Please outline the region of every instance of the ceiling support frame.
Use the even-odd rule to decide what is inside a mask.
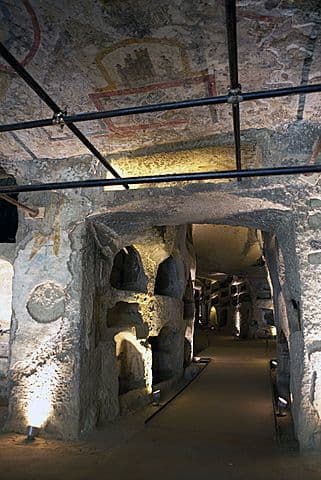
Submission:
[[[242,94],[235,96],[231,94],[227,95],[216,96],[172,102],[152,104],[143,106],[139,106],[129,107],[111,110],[87,112],[69,115],[63,115],[63,122],[67,125],[74,123],[99,120],[126,116],[130,115],[150,113],[180,109],[231,103],[234,101],[243,102],[261,100],[302,94],[321,93],[321,84],[311,84],[302,86],[288,87],[277,89],[248,92],[242,92]],[[0,133],[21,130],[52,126],[57,124],[54,118],[50,118],[19,122],[0,125]]]
[[[54,113],[52,124],[57,124],[64,125],[65,123],[63,119],[65,113],[54,101],[47,93],[16,59],[0,41],[0,53],[5,60],[22,79]],[[66,125],[73,133],[90,151],[104,166],[115,178],[120,178],[120,176],[112,166],[107,161],[104,157],[82,132],[71,122]],[[129,186],[124,185],[125,189]]]
[[[121,185],[154,184],[163,184],[175,182],[184,182],[206,180],[204,181],[213,180],[262,177],[273,176],[296,175],[321,173],[321,165],[302,165],[300,166],[280,167],[252,169],[232,170],[175,174],[154,175],[107,179],[94,179],[65,182],[58,182],[43,184],[15,185],[0,187],[0,195],[5,194],[57,190],[103,187],[112,187]]]
[[[18,122],[4,125],[0,125],[0,132],[6,132],[58,125],[66,125],[116,178],[110,179],[101,179],[29,185],[16,185],[0,187],[0,194],[53,190],[99,187],[120,185],[128,189],[130,184],[152,184],[188,181],[224,179],[236,179],[282,175],[295,175],[317,173],[321,173],[321,165],[310,165],[253,169],[242,169],[241,162],[241,142],[240,111],[239,104],[244,101],[251,101],[321,92],[321,84],[303,85],[276,89],[248,92],[242,93],[238,77],[236,0],[225,0],[227,38],[228,43],[230,82],[230,88],[227,95],[215,96],[196,99],[190,99],[173,102],[160,103],[102,111],[87,112],[70,115],[62,111],[59,107],[44,90],[0,42],[0,53],[17,73],[54,112],[53,118]],[[152,175],[122,178],[120,176],[88,139],[74,124],[78,122],[92,121],[110,118],[172,110],[223,104],[232,104],[233,118],[233,127],[236,161],[236,170],[177,174]]]

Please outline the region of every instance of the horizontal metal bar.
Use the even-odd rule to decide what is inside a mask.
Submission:
[[[79,181],[61,182],[42,184],[20,185],[16,185],[0,187],[0,194],[5,193],[17,193],[41,191],[70,189],[89,188],[123,185],[126,184],[131,185],[140,184],[180,182],[207,180],[245,178],[252,177],[280,176],[283,175],[297,175],[307,173],[321,173],[321,165],[305,165],[301,166],[281,167],[268,168],[236,170],[209,172],[202,172],[178,174],[155,175],[109,179],[95,179]]]
[[[206,97],[198,99],[194,99],[163,103],[153,104],[142,106],[129,107],[104,111],[95,111],[63,116],[64,123],[68,124],[73,123],[98,120],[106,118],[110,118],[126,116],[136,114],[143,114],[164,111],[222,104],[228,103],[229,99],[229,95],[221,95],[223,96]],[[321,84],[314,84],[310,85],[282,88],[280,89],[257,91],[244,93],[241,94],[242,101],[250,101],[301,94],[316,93],[321,92]],[[37,128],[55,125],[52,118],[46,119],[42,119],[30,121],[20,122],[4,125],[0,125],[0,132],[14,131],[19,130]]]
[[[316,93],[321,92],[321,84],[310,84],[308,85],[303,85],[292,87],[287,87],[278,89],[266,90],[242,93],[241,95],[243,101],[248,101],[264,99],[270,98],[274,98],[286,96],[297,95],[303,93],[307,94],[312,93]]]
[[[224,96],[208,97],[197,99],[163,103],[156,104],[152,104],[144,106],[129,107],[106,111],[97,111],[64,116],[63,119],[65,124],[80,122],[98,120],[106,118],[109,118],[125,116],[136,114],[143,114],[164,111],[204,106],[227,103],[229,96],[225,95]],[[54,123],[52,118],[21,122],[5,125],[0,125],[0,132],[12,131],[17,130],[52,126]]]

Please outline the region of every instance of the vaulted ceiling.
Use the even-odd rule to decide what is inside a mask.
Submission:
[[[217,273],[234,274],[249,274],[260,268],[262,256],[262,249],[256,232],[254,229],[224,225],[203,224],[205,225],[193,225],[193,238],[197,262],[197,275],[200,277],[211,278],[215,278]]]
[[[121,107],[225,94],[229,85],[224,4],[223,0],[148,0],[97,0],[89,2],[84,0],[63,1],[59,0],[1,0],[0,5],[0,39],[62,108],[67,107],[69,113],[113,109]],[[240,78],[244,91],[277,88],[321,81],[321,49],[319,0],[242,0],[237,2]],[[104,154],[139,151],[161,145],[185,145],[202,146],[204,141],[217,135],[231,132],[232,122],[230,105],[203,107],[83,123],[79,127]],[[68,130],[55,126],[0,135],[0,156],[5,160],[44,158],[61,158],[87,153],[86,149]],[[318,123],[321,113],[320,94],[297,96],[243,103],[241,108],[243,132],[252,129],[278,129],[301,120]],[[4,62],[0,60],[0,122],[4,123],[48,117],[53,114],[42,102]]]

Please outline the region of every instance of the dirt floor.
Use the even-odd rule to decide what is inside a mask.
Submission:
[[[93,433],[81,441],[71,443],[46,440],[40,437],[33,444],[25,444],[23,436],[2,434],[0,438],[0,480],[22,479],[26,480],[49,479],[97,479],[102,478],[133,479],[201,479],[248,479],[311,480],[321,478],[321,455],[303,456],[278,446],[275,437],[268,360],[274,356],[273,347],[266,348],[265,341],[238,341],[231,338],[210,335],[208,348],[201,354],[213,359],[189,387],[146,425],[143,421],[154,411],[155,407],[149,407],[135,415],[130,416]]]

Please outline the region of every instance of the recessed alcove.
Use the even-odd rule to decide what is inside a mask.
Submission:
[[[114,307],[108,309],[107,314],[107,328],[125,327],[129,327],[137,325],[142,325],[143,321],[142,317],[139,311],[139,307],[138,303],[132,303],[120,301],[116,303]]]
[[[144,292],[147,292],[147,278],[144,272],[140,256],[136,249],[132,246],[126,246],[116,254],[111,272],[110,279],[111,286],[120,290]]]
[[[127,332],[122,332],[115,336],[116,350],[116,357],[118,373],[119,391],[119,395],[122,395],[130,391],[146,387],[145,386],[145,371],[143,359],[137,340],[133,335]]]
[[[182,298],[185,286],[184,283],[185,276],[184,267],[178,259],[172,256],[170,256],[159,265],[156,277],[154,291],[155,294],[177,298]]]

